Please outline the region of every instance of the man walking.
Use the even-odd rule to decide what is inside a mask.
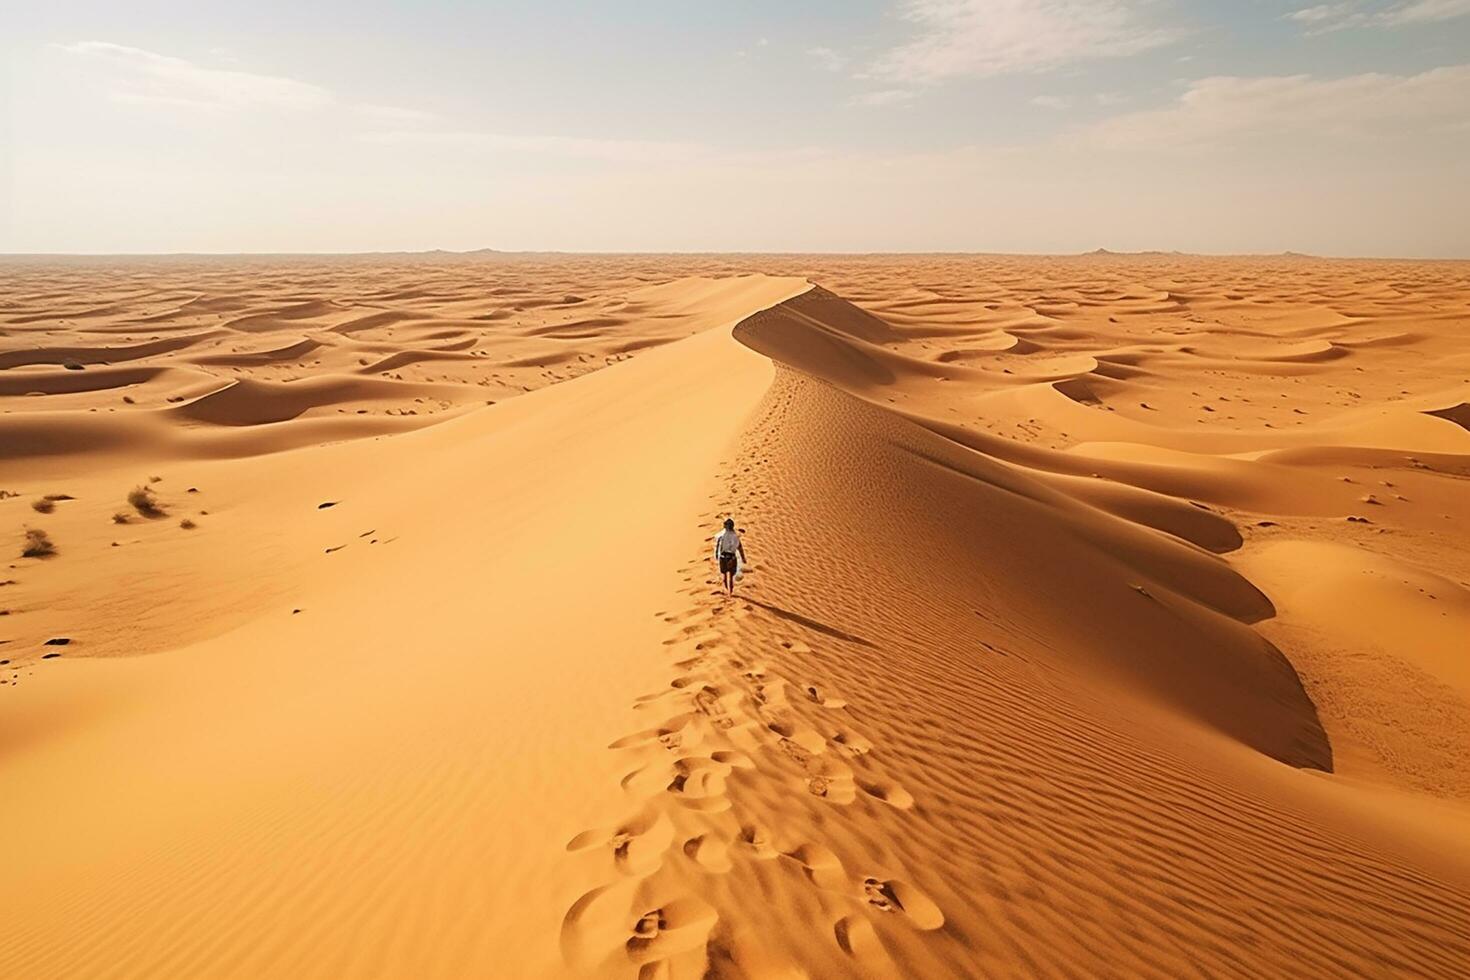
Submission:
[[[741,564],[746,561],[740,536],[735,529],[735,522],[731,519],[725,519],[724,528],[715,539],[715,554],[718,560],[723,586],[727,594],[733,594],[735,578]]]

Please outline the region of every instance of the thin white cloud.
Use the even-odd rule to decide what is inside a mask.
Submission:
[[[1384,22],[1391,25],[1399,25],[1445,21],[1463,16],[1470,15],[1470,0],[1415,0],[1417,1],[1400,5],[1385,12],[1381,15]]]
[[[434,113],[410,107],[348,102],[322,86],[289,78],[239,70],[210,68],[185,59],[104,41],[85,41],[56,47],[103,70],[107,96],[114,101],[144,105],[218,109],[333,110],[351,122],[363,140],[381,144],[415,144],[617,162],[664,162],[694,159],[705,151],[695,143],[532,135],[465,129]]]
[[[1129,101],[1128,96],[1115,92],[1097,92],[1086,95],[1067,96],[1050,94],[1035,95],[1028,101],[1033,105],[1043,108],[1059,111],[1089,105],[1105,108],[1121,105]]]
[[[828,71],[836,72],[841,70],[847,65],[847,59],[838,52],[831,48],[822,46],[808,48],[806,53],[814,59],[820,67]]]
[[[366,104],[360,104],[353,107],[354,112],[366,122],[385,127],[432,124],[440,121],[442,117],[435,113],[417,109],[397,106]]]
[[[1137,11],[1147,3],[1131,0],[903,0],[902,17],[918,26],[918,37],[883,54],[870,68],[873,77],[910,83],[937,82],[953,78],[1044,71],[1087,60],[1130,56],[1171,42],[1175,33],[1148,23]]]
[[[864,106],[879,107],[899,105],[911,101],[915,94],[912,90],[897,88],[891,88],[860,93],[849,100],[850,104]]]
[[[1360,27],[1393,28],[1442,22],[1470,15],[1470,0],[1398,0],[1392,3],[1366,3],[1361,0],[1339,0],[1339,2],[1323,3],[1298,9],[1285,15],[1286,19],[1302,24],[1309,35],[1326,33]]]
[[[103,41],[83,41],[59,46],[61,50],[86,61],[108,73],[109,96],[118,101],[212,108],[265,107],[275,109],[314,109],[330,104],[335,100],[329,91],[317,85],[289,78],[230,69],[209,68],[181,58],[163,55],[142,49]]]
[[[1286,18],[1300,23],[1312,25],[1339,19],[1351,13],[1354,5],[1350,3],[1325,3],[1297,10],[1287,14]]]
[[[468,151],[507,152],[628,163],[663,163],[695,160],[708,152],[702,144],[670,141],[583,138],[579,137],[517,134],[472,130],[399,129],[371,132],[363,135],[364,140],[378,144],[420,145]]]
[[[1236,146],[1253,139],[1268,137],[1279,140],[1381,140],[1406,136],[1422,138],[1459,131],[1470,118],[1470,64],[1440,68],[1409,76],[1370,73],[1325,80],[1305,75],[1274,77],[1211,77],[1192,82],[1175,103],[1165,108],[1116,116],[1083,128],[1077,135],[1086,141],[1121,150]]]

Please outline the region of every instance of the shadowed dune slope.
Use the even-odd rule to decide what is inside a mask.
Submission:
[[[1066,531],[1046,510],[912,454],[913,430],[817,380],[783,370],[747,440],[724,497],[761,550],[738,609],[709,617],[667,695],[649,694],[646,756],[629,756],[630,775],[652,765],[676,780],[680,769],[657,757],[658,739],[677,732],[682,756],[753,760],[753,768],[728,768],[721,813],[696,819],[654,792],[635,826],[671,824],[678,839],[730,855],[731,870],[711,880],[670,857],[647,873],[662,895],[698,895],[719,918],[710,962],[734,962],[730,975],[766,976],[792,967],[822,976],[1177,975],[1447,974],[1470,962],[1470,941],[1461,928],[1470,868],[1451,854],[1461,822],[1361,821],[1369,804],[1349,786],[1321,786],[1315,767],[1331,759],[1313,707],[1281,654],[1246,627],[1199,607]]]
[[[894,568],[883,576],[910,589],[942,588],[958,597],[985,596],[990,609],[976,608],[973,615],[1027,622],[1061,665],[1091,671],[1115,681],[1123,698],[1152,690],[1162,701],[1284,762],[1331,770],[1331,753],[1312,706],[1285,657],[1243,624],[1271,614],[1270,602],[1240,574],[1202,548],[1112,515],[900,417],[832,393],[823,408],[834,419],[808,420],[794,431],[845,435],[818,455],[818,437],[801,437],[814,461],[854,474],[852,495],[829,492],[806,498],[827,501],[851,497],[888,506],[846,519],[856,537],[902,532],[881,551]],[[771,337],[785,335],[788,351],[796,350],[784,312],[805,302],[804,296],[742,323],[735,336],[759,351],[769,347]],[[872,485],[877,473],[885,477],[886,494],[879,496]],[[810,368],[817,361],[803,348],[796,356]],[[1066,618],[1050,611],[1067,607]],[[843,451],[862,454],[845,460]]]

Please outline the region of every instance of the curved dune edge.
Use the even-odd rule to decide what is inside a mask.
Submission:
[[[1221,615],[1252,623],[1275,613],[1267,598],[1227,564],[1171,534],[1156,534],[1159,525],[1191,529],[1178,518],[1187,502],[1111,483],[1073,497],[1065,492],[1083,481],[1041,480],[889,411],[824,399],[823,418],[810,420],[801,432],[847,431],[849,443],[864,442],[859,459],[833,462],[870,481],[873,473],[892,474],[896,508],[862,513],[854,501],[814,498],[855,512],[831,522],[876,529],[884,525],[905,527],[929,555],[947,536],[974,543],[955,554],[948,585],[957,598],[988,593],[998,609],[1064,607],[1068,595],[1107,596],[1114,609],[1106,620],[1077,616],[1093,630],[1093,639],[1070,655],[1076,667],[1113,680],[1123,697],[1151,691],[1159,702],[1286,763],[1331,771],[1331,750],[1309,699],[1285,657],[1254,633],[1227,625]],[[866,367],[878,358],[844,328],[862,320],[855,309],[826,291],[813,290],[740,322],[733,333],[743,344],[817,379],[852,385],[914,381]],[[906,580],[873,586],[874,595],[914,586]],[[1171,651],[1193,646],[1194,654],[1185,664]],[[1143,519],[1138,524],[1118,515],[1132,509]],[[1210,531],[1226,542],[1229,534],[1212,526]]]
[[[1374,770],[1364,758],[1412,745],[1345,728],[1363,688],[1301,666],[1302,628],[1330,647],[1332,601],[1293,589],[1320,558],[1265,548],[1242,513],[1339,513],[1366,492],[1292,456],[1328,452],[1381,464],[1385,446],[1294,446],[1232,459],[1208,433],[1167,446],[1095,439],[1062,450],[977,432],[938,407],[1024,422],[1068,400],[1040,372],[999,378],[915,353],[903,329],[802,278],[651,286],[627,307],[686,317],[703,332],[494,405],[402,420],[405,430],[328,445],[330,416],[228,425],[185,415],[196,400],[131,415],[181,443],[145,439],[56,458],[75,496],[48,519],[70,551],[20,567],[21,589],[73,568],[115,583],[149,571],[148,588],[87,591],[53,611],[76,642],[5,694],[0,740],[1,833],[25,844],[0,886],[9,913],[0,974],[503,976],[930,976],[1059,971],[1457,974],[1470,960],[1462,928],[1470,871],[1455,855],[1465,824],[1450,754],[1417,756],[1412,771]],[[704,548],[713,509],[739,514],[756,560],[735,603],[712,600]],[[1418,592],[1457,584],[1373,564],[1385,588],[1360,599],[1369,619],[1441,609]],[[367,381],[349,370],[334,377],[242,386],[224,418],[253,420],[283,394]],[[143,471],[157,465],[167,518],[109,527],[106,518]],[[1437,473],[1457,464],[1454,422],[1424,418],[1442,452],[1414,456]],[[1055,320],[1077,321],[1086,308],[1040,304]],[[780,349],[779,364],[731,338],[740,339]],[[1407,497],[1432,487],[1392,473]],[[254,459],[228,449],[236,438],[259,444]],[[1418,730],[1453,734],[1427,711]],[[175,520],[208,509],[187,533]]]

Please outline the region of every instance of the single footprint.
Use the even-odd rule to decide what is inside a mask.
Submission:
[[[856,796],[856,786],[850,774],[829,770],[812,773],[806,784],[808,792],[828,802],[840,805],[852,804]]]
[[[721,693],[710,685],[706,685],[696,692],[693,699],[696,710],[708,717],[712,725],[717,728],[726,729],[733,727],[733,720],[728,717],[726,710],[720,702]]]
[[[791,739],[783,737],[778,741],[778,745],[785,754],[799,765],[805,766],[811,759],[811,754]]]
[[[846,887],[847,879],[842,863],[836,854],[828,848],[818,843],[810,842],[800,846],[788,856],[798,862],[811,882],[821,888],[832,890],[841,890]]]
[[[859,779],[856,784],[868,795],[878,800],[901,810],[907,810],[913,808],[915,798],[899,785],[883,781],[871,781]]]
[[[678,795],[682,803],[694,809],[705,811],[721,811],[729,808],[730,803],[724,795],[725,779],[731,768],[727,765],[710,759],[693,757],[680,759],[675,764],[675,775],[667,787],[668,791]]]
[[[620,738],[609,744],[608,748],[613,750],[639,746],[661,737],[670,729],[667,728],[650,728]]]
[[[635,939],[641,938],[650,939],[656,937],[659,932],[667,928],[667,923],[662,909],[657,909],[644,914],[633,927],[633,935]]]
[[[735,769],[756,769],[755,762],[741,752],[731,750],[716,750],[709,755],[712,760]]]
[[[839,947],[848,955],[861,960],[870,967],[884,968],[890,965],[891,961],[882,944],[872,923],[866,918],[856,915],[841,917],[834,925],[834,936]]]
[[[915,887],[899,880],[883,880],[868,876],[864,881],[864,893],[869,904],[883,912],[902,913],[919,928],[926,931],[940,928],[944,923],[944,916],[936,904]]]
[[[724,874],[732,869],[734,863],[730,860],[728,843],[710,834],[704,834],[687,839],[682,846],[683,853],[707,871]]]
[[[724,708],[719,704],[720,692],[715,688],[709,685],[705,685],[695,692],[693,699],[695,708],[702,713],[709,716],[724,715]]]
[[[746,825],[740,830],[739,841],[749,847],[758,859],[772,859],[778,857],[779,853],[771,842],[768,832],[764,828],[757,825]]]
[[[704,947],[718,918],[714,908],[693,897],[678,899],[642,914],[632,925],[625,947],[630,959],[636,964],[648,964]]]
[[[799,763],[805,765],[812,757],[824,754],[827,748],[827,740],[818,732],[803,725],[799,727],[783,720],[767,722],[769,730],[782,737],[776,743],[785,753]]]
[[[815,685],[808,685],[805,689],[805,693],[808,699],[814,703],[826,708],[835,709],[846,707],[846,702],[840,699],[824,697]]]
[[[611,854],[615,866],[624,874],[637,875],[651,871],[660,864],[662,856],[672,841],[674,833],[672,824],[663,815],[647,812],[610,830],[594,829],[579,834],[566,844],[566,850],[570,852],[584,851],[593,848],[602,848]]]

